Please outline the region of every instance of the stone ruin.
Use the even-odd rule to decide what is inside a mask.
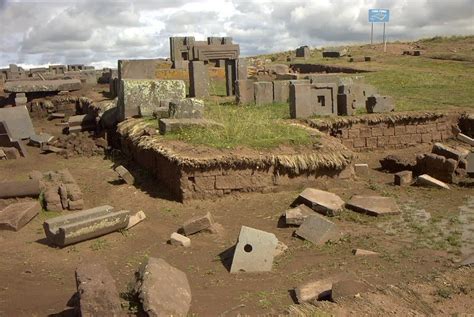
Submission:
[[[302,46],[298,48],[297,48],[295,53],[297,58],[302,58],[306,60],[306,59],[310,58],[310,50],[308,46]]]

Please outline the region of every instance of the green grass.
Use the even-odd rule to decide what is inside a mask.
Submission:
[[[206,106],[206,112],[205,117],[222,124],[222,127],[204,128],[191,128],[183,129],[174,133],[167,134],[165,138],[172,139],[176,139],[193,144],[200,144],[218,148],[230,149],[240,146],[245,146],[257,149],[265,149],[277,147],[282,144],[295,145],[303,145],[312,143],[314,140],[306,130],[289,124],[283,120],[289,118],[289,109],[288,104],[276,104],[261,106],[250,105],[246,106],[238,106],[234,104],[222,104],[208,103]]]

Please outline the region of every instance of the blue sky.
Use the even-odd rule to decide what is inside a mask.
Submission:
[[[210,1],[181,0],[147,1],[78,0],[18,1],[0,0],[0,68],[12,63],[28,66],[64,63],[83,63],[98,66],[116,67],[117,59],[169,57],[169,37],[189,35],[201,39],[211,36],[230,36],[241,45],[241,53],[246,56],[293,49],[301,45],[316,47],[368,42],[370,29],[366,12],[371,8],[385,8],[391,10],[391,19],[387,26],[388,40],[409,40],[438,35],[461,35],[474,34],[474,0],[349,0],[331,1],[327,0],[287,1],[246,0]],[[376,40],[381,38],[381,24],[375,27]]]

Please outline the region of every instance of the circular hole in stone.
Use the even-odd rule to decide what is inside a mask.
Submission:
[[[250,244],[246,244],[244,247],[244,251],[249,253],[250,252],[254,249],[253,248]]]

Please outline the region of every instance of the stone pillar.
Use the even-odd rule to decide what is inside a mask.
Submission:
[[[314,114],[313,113],[311,103],[311,84],[301,83],[290,83],[290,116],[292,119],[301,118],[306,118]]]
[[[245,79],[246,80],[237,80],[236,83],[236,93],[237,103],[243,105],[253,103],[255,102],[254,87],[254,81]]]
[[[273,81],[273,88],[274,98],[273,96],[274,102],[287,103],[289,100],[289,87],[290,81],[286,80],[276,80],[278,81]]]
[[[208,73],[207,68],[203,61],[189,61],[189,81],[190,85],[189,90],[189,96],[191,97],[204,98],[209,97],[209,77]]]
[[[248,68],[247,60],[243,58],[239,58],[237,61],[237,80],[246,80],[248,77]]]
[[[257,105],[261,105],[272,104],[273,102],[273,83],[271,82],[265,82],[261,81],[263,82],[256,82],[254,83],[255,95],[255,104]]]
[[[235,82],[237,79],[236,65],[237,61],[235,60],[226,60],[225,68],[226,82],[226,92],[227,96],[231,96],[235,95]]]

